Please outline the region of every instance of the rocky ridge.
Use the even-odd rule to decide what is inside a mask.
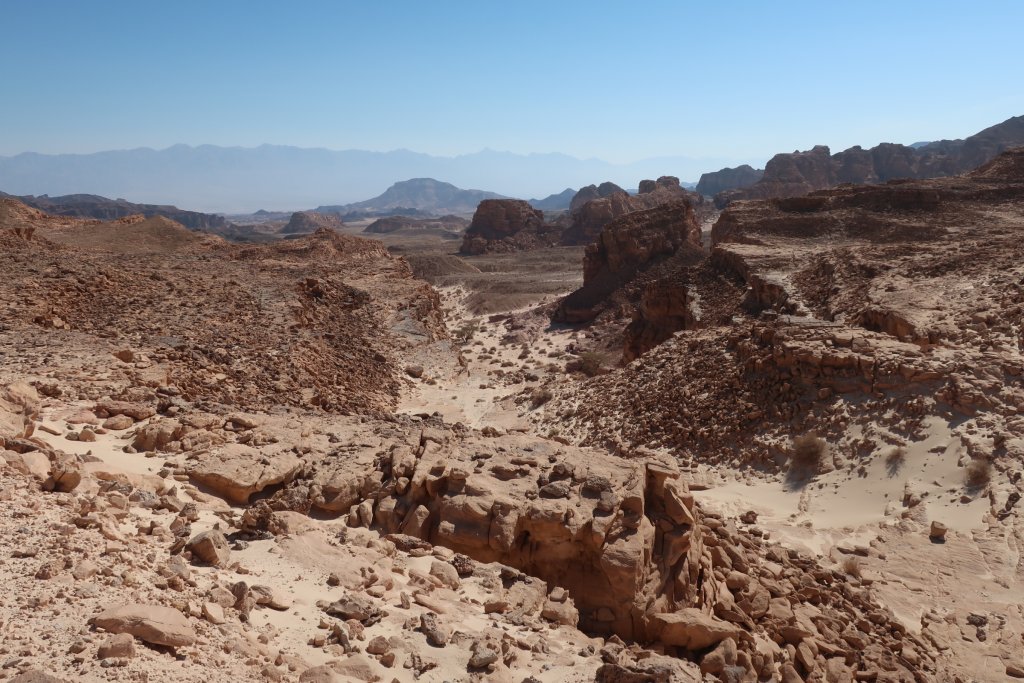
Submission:
[[[970,171],[986,163],[1005,150],[1024,144],[1024,115],[988,128],[963,140],[933,142],[919,147],[911,147],[899,144],[883,143],[867,150],[857,146],[831,155],[827,146],[816,146],[811,150],[773,156],[759,179],[748,173],[744,175],[744,180],[752,180],[715,193],[715,202],[720,208],[736,200],[797,196],[845,183],[882,183],[896,179],[921,179],[952,176]],[[716,183],[740,182],[735,173],[738,169],[724,169],[716,174],[709,174],[706,190]]]

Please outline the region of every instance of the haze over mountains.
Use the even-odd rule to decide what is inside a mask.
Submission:
[[[637,179],[671,173],[685,179],[695,179],[703,172],[738,162],[734,159],[652,158],[628,164],[614,164],[597,159],[579,159],[559,153],[526,155],[489,150],[453,157],[432,156],[406,150],[375,152],[356,150],[338,151],[267,145],[254,148],[176,145],[160,151],[146,148],[85,154],[48,155],[29,153],[0,158],[0,189],[14,195],[54,195],[88,193],[154,204],[173,204],[197,211],[239,213],[263,208],[281,210],[306,209],[315,206],[353,203],[379,194],[395,182],[412,178],[437,178],[463,188],[479,188],[517,198],[545,197],[568,186],[580,187],[605,178],[631,188]]]

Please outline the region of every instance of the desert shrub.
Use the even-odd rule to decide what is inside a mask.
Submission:
[[[886,465],[890,473],[893,474],[899,471],[903,466],[905,462],[907,452],[905,447],[897,446],[890,451],[886,457]]]
[[[534,406],[540,406],[550,401],[553,397],[551,390],[546,387],[536,387],[531,394],[531,401]]]
[[[979,489],[985,487],[991,481],[992,473],[992,463],[985,459],[974,459],[965,467],[964,481],[967,487],[973,489]]]
[[[465,323],[453,332],[455,339],[465,342],[470,341],[479,329],[479,322],[474,320]]]
[[[790,457],[791,466],[801,469],[816,470],[823,462],[828,452],[828,446],[825,440],[813,433],[809,433],[793,439]]]
[[[861,577],[861,564],[859,559],[855,556],[845,556],[841,563],[842,570],[847,574],[854,577],[859,578]]]
[[[580,355],[580,371],[589,377],[593,377],[604,373],[603,358],[599,353],[593,352],[585,352]]]

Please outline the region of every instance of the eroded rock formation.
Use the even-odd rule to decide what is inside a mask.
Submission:
[[[492,252],[515,251],[553,245],[557,243],[559,229],[545,223],[543,211],[533,208],[527,201],[504,199],[489,199],[480,202],[472,221],[464,235],[460,253],[470,255]]]

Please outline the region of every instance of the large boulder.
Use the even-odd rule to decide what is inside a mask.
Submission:
[[[185,547],[196,558],[209,565],[222,567],[227,565],[230,560],[230,548],[224,534],[218,530],[210,530],[198,534],[188,541]]]
[[[718,619],[695,608],[685,608],[675,612],[655,615],[652,619],[652,628],[658,635],[659,640],[664,643],[692,651],[701,650],[711,647],[729,638],[736,640],[749,636],[744,630],[734,624]]]
[[[127,604],[106,609],[90,621],[95,626],[111,633],[127,633],[150,644],[177,647],[192,645],[196,640],[196,633],[184,615],[173,608],[155,605]]]
[[[247,504],[251,495],[262,491],[268,487],[289,481],[301,467],[302,461],[289,450],[266,452],[241,444],[228,444],[201,457],[188,471],[190,478],[236,504]]]

